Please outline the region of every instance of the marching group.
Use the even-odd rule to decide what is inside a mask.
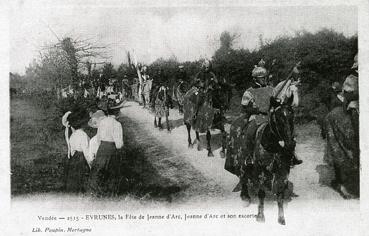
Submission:
[[[119,173],[119,165],[120,151],[123,145],[123,132],[121,123],[116,120],[113,114],[117,108],[111,105],[108,99],[101,99],[105,95],[101,95],[98,112],[88,114],[86,110],[80,110],[66,113],[63,118],[63,124],[66,128],[65,136],[68,144],[68,166],[66,170],[66,191],[79,192],[88,191],[92,193],[101,193],[106,192],[109,186],[113,187]],[[274,87],[270,86],[270,80],[272,76],[265,67],[265,61],[261,60],[251,73],[253,78],[250,88],[245,91],[241,101],[242,115],[232,124],[227,146],[227,156],[225,169],[241,178],[244,167],[252,158],[255,147],[255,136],[258,128],[262,124],[268,122],[271,107],[276,107],[280,104],[289,103],[293,107],[298,106],[299,102],[297,87],[300,81],[299,63],[294,66],[287,78]],[[171,92],[167,83],[162,77],[160,69],[155,78],[149,78],[145,68],[137,75],[142,79],[137,91],[138,96],[144,107],[150,105],[155,115],[155,126],[162,129],[161,118],[166,117],[167,128],[170,129],[168,118],[169,114],[169,109],[173,107],[172,97],[177,101],[180,113],[184,112],[185,99],[188,94],[188,88],[196,88],[196,99],[187,98],[193,103],[193,110],[191,119],[198,120],[205,119],[206,112],[202,118],[199,111],[215,89],[221,83],[212,71],[210,61],[205,61],[200,72],[196,76],[192,83],[187,85],[188,78],[182,66],[180,66],[177,78],[177,85]],[[351,158],[358,159],[359,152],[358,147],[359,140],[358,135],[358,73],[357,55],[352,69],[354,73],[347,77],[339,94],[335,89],[334,102],[342,109],[333,112],[336,116],[328,114],[326,121],[328,123],[341,122],[337,119],[348,117],[355,142],[353,150],[350,152]],[[331,143],[338,131],[333,126],[326,125],[328,131],[324,132],[327,137],[329,156],[334,155],[339,146]],[[87,122],[86,115],[90,120],[87,124],[97,129],[97,133],[91,140],[81,127]],[[294,153],[291,159],[291,166],[303,163]],[[342,184],[342,169],[336,177]],[[291,144],[293,151],[296,144],[293,139]],[[333,163],[336,169],[337,163]],[[345,128],[350,130],[350,126]],[[156,117],[159,119],[157,124]]]

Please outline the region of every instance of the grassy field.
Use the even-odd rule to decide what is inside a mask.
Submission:
[[[63,177],[67,148],[64,137],[64,131],[58,109],[52,105],[48,106],[41,106],[36,100],[20,98],[13,98],[11,102],[11,190],[12,196],[23,194],[51,192],[63,192]],[[124,157],[122,161],[123,171],[126,178],[120,188],[120,193],[124,194],[128,194],[134,197],[141,198],[148,195],[152,198],[168,200],[168,196],[179,191],[179,187],[174,185],[170,180],[159,175],[155,169],[147,160],[144,153],[144,146],[135,139],[136,134],[135,125],[131,125],[128,119],[122,118],[121,122],[125,124],[124,129],[124,138],[125,142]],[[96,130],[87,127],[86,131],[91,138]]]
[[[16,98],[11,100],[11,122],[10,126],[11,154],[11,190],[12,194],[19,194],[33,192],[37,192],[60,191],[63,185],[62,183],[63,167],[62,162],[66,147],[63,143],[63,131],[61,123],[57,124],[56,120],[52,119],[52,114],[56,110],[51,106],[47,110],[40,106],[33,100]]]

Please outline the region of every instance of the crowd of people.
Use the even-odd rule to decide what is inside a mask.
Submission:
[[[123,135],[122,126],[114,117],[114,107],[109,101],[117,98],[109,97],[114,91],[112,82],[104,90],[97,93],[100,100],[99,109],[94,113],[88,114],[85,109],[65,113],[62,124],[66,127],[66,138],[68,146],[68,165],[66,173],[66,191],[81,192],[101,193],[108,192],[107,187],[117,185],[108,181],[117,181],[119,173],[119,154],[123,144]],[[155,119],[155,126],[162,129],[161,121],[162,117],[166,117],[167,129],[171,129],[168,121],[169,109],[173,107],[173,99],[177,101],[179,112],[183,114],[185,110],[193,110],[184,114],[184,120],[195,120],[198,127],[193,127],[198,131],[209,130],[212,126],[214,115],[209,113],[211,109],[206,110],[206,104],[224,112],[224,101],[216,101],[220,98],[216,93],[223,84],[212,70],[211,61],[205,60],[199,73],[197,73],[192,83],[188,83],[189,79],[183,66],[179,66],[176,78],[176,84],[173,88],[169,88],[168,80],[164,78],[162,68],[152,79],[148,74],[145,65],[138,73],[137,96],[143,107],[150,107],[154,113]],[[269,122],[269,115],[272,109],[283,104],[289,104],[293,107],[299,106],[299,99],[297,86],[300,82],[299,62],[294,66],[287,78],[274,87],[270,86],[272,76],[265,66],[265,61],[261,59],[251,73],[253,79],[249,88],[244,93],[241,100],[241,118],[234,121],[228,138],[227,157],[225,169],[240,177],[244,167],[252,158],[255,147],[255,137],[258,127],[265,123]],[[347,77],[341,88],[338,82],[333,83],[327,94],[327,105],[332,112],[328,114],[324,133],[328,143],[328,159],[335,160],[336,151],[339,147],[332,142],[337,132],[332,123],[339,123],[339,119],[347,117],[351,127],[354,144],[349,147],[352,159],[359,159],[358,91],[357,56],[356,56],[352,74]],[[91,140],[83,130],[86,120],[86,115],[90,120],[89,125],[97,129],[97,133]],[[303,162],[293,153],[291,160],[291,166],[298,165]],[[339,182],[343,183],[342,169],[337,176]],[[296,143],[292,138],[291,146],[292,151],[295,147]],[[190,109],[186,105],[186,101],[192,104]],[[347,123],[343,128],[350,130]],[[101,99],[105,96],[109,99]],[[336,169],[338,164],[334,163]]]
[[[121,151],[124,144],[123,137],[123,129],[121,123],[116,120],[117,109],[112,108],[106,99],[101,99],[98,105],[98,110],[88,113],[85,108],[81,108],[65,113],[61,121],[65,127],[65,138],[68,146],[67,159],[65,170],[65,188],[66,192],[79,193],[86,193],[98,196],[113,193],[115,192],[116,182],[119,177],[120,158],[122,154]],[[96,130],[96,135],[90,138],[84,130],[88,125]]]

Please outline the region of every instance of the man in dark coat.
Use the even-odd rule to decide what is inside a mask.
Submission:
[[[203,64],[200,72],[196,74],[195,79],[192,85],[196,87],[200,90],[198,92],[199,94],[197,102],[196,109],[195,118],[197,117],[199,109],[204,103],[206,99],[210,99],[211,94],[212,96],[212,92],[218,85],[218,81],[215,74],[212,70],[212,66],[210,61],[206,60],[205,60]]]

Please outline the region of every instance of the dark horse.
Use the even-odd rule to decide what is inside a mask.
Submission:
[[[264,211],[265,190],[269,189],[276,195],[278,204],[278,222],[284,226],[285,220],[283,207],[283,203],[288,184],[288,178],[296,144],[293,137],[294,129],[293,119],[294,113],[290,104],[282,104],[276,106],[270,113],[269,118],[269,122],[260,126],[256,134],[256,142],[254,156],[251,160],[247,160],[241,169],[241,184],[242,182],[241,198],[249,205],[251,201],[248,190],[249,184],[257,187],[259,200],[257,221],[261,222],[265,222]],[[284,145],[279,144],[284,142]]]
[[[200,94],[197,88],[193,87],[184,95],[184,122],[187,128],[188,134],[188,145],[191,149],[195,143],[197,145],[197,149],[201,150],[199,134],[202,133],[206,133],[208,156],[210,157],[214,156],[211,149],[211,136],[210,129],[215,128],[220,130],[222,135],[222,149],[220,153],[221,157],[224,158],[226,145],[227,134],[224,128],[225,121],[224,112],[228,107],[232,88],[228,85],[224,83],[220,83],[215,89],[208,92],[208,94]],[[196,138],[192,143],[191,134],[191,127],[195,128]],[[200,106],[197,115],[196,112],[196,105],[199,104],[198,99],[203,99]]]

